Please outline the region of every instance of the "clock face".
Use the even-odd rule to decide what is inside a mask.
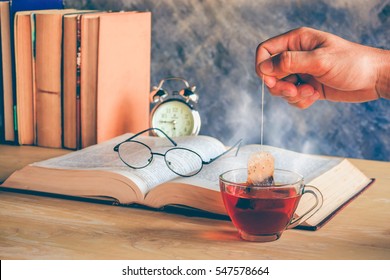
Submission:
[[[158,128],[164,131],[167,135],[171,137],[184,136],[188,135],[195,134],[199,131],[200,121],[199,115],[183,102],[175,100],[171,100],[173,101],[168,101],[161,104],[152,112],[152,126]],[[160,136],[161,133],[156,133]]]

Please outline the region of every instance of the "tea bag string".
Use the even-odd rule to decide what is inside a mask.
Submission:
[[[261,98],[261,130],[260,135],[261,147],[261,151],[263,151],[263,144],[264,122],[264,75],[262,75],[262,80],[261,93],[262,97]]]

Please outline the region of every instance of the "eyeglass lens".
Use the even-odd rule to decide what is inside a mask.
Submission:
[[[125,142],[120,145],[118,150],[121,160],[128,165],[134,168],[141,168],[145,167],[149,164],[152,159],[153,156],[149,147],[139,142],[133,141],[129,141],[131,142]]]
[[[171,148],[165,155],[165,160],[169,168],[174,172],[179,175],[184,176],[190,176],[194,175],[200,171],[203,165],[202,160],[199,155],[189,150],[181,148]]]
[[[183,148],[172,148],[165,152],[164,158],[167,165],[170,170],[177,174],[181,176],[191,176],[197,174],[202,168],[203,162],[200,156],[196,153],[190,150]],[[142,143],[135,141],[128,141],[130,142],[125,142],[120,145],[118,150],[120,158],[124,163],[133,168],[142,168],[147,166],[153,158],[153,154],[149,147]]]

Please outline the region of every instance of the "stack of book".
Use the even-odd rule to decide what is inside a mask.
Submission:
[[[150,82],[151,22],[151,12],[124,11],[120,12],[110,12],[86,10],[64,9],[60,0],[15,0],[0,2],[1,48],[0,123],[1,141],[18,143],[22,145],[35,145],[48,147],[78,149],[92,145],[127,132],[136,132],[149,127],[149,103],[148,99]]]

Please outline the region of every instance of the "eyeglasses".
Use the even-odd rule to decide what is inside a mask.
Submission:
[[[237,155],[242,140],[240,140],[224,152],[216,157],[211,159],[208,161],[204,161],[198,153],[190,149],[182,147],[178,147],[177,143],[173,140],[163,131],[157,128],[149,128],[138,133],[118,144],[114,147],[114,151],[118,153],[121,160],[129,167],[135,169],[141,169],[147,167],[152,162],[154,155],[163,156],[166,164],[169,169],[176,174],[183,177],[190,177],[199,173],[202,169],[204,165],[208,165],[237,147],[235,155]],[[142,134],[151,130],[160,131],[171,143],[174,147],[169,149],[164,153],[153,152],[151,148],[146,144],[133,139]]]

